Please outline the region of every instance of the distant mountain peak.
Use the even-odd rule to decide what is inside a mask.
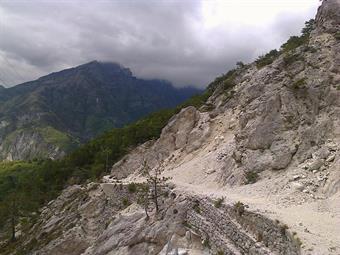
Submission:
[[[52,73],[36,80],[5,89],[0,95],[0,123],[3,119],[8,124],[5,129],[0,127],[0,140],[5,141],[0,148],[0,159],[6,158],[17,159],[26,159],[38,156],[48,156],[56,150],[60,152],[65,151],[77,141],[85,141],[113,127],[120,127],[150,113],[161,109],[173,107],[177,105],[194,94],[202,92],[196,88],[176,89],[169,81],[139,79],[133,76],[131,70],[117,63],[96,61],[96,60],[79,66]],[[57,157],[53,153],[53,158]]]

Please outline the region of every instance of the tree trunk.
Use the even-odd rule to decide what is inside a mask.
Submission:
[[[150,219],[149,218],[148,211],[148,207],[146,203],[144,210],[145,208],[146,220]]]

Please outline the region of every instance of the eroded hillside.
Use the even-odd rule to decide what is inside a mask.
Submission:
[[[322,3],[315,20],[311,25],[308,37],[304,37],[293,47],[289,43],[279,52],[266,56],[251,64],[240,67],[217,80],[212,85],[214,92],[202,108],[187,107],[170,119],[159,139],[150,141],[135,148],[112,167],[110,176],[105,176],[101,182],[68,187],[56,200],[50,202],[42,211],[39,219],[16,249],[31,254],[286,254],[339,254],[340,248],[340,65],[340,0],[329,0]],[[132,189],[131,185],[139,187],[145,180],[145,161],[152,170],[162,168],[162,175],[171,178],[167,194],[160,203],[161,210],[157,214],[153,206],[148,209],[151,218],[147,218],[138,198],[140,189]]]

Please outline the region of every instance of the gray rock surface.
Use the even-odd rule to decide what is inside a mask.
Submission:
[[[227,254],[301,254],[301,245],[297,237],[288,230],[285,224],[274,220],[275,215],[265,211],[248,211],[243,203],[214,205],[210,198],[194,196],[194,183],[196,188],[224,185],[243,191],[243,194],[229,194],[236,199],[240,197],[262,207],[269,206],[260,202],[276,202],[287,215],[280,215],[297,225],[298,219],[315,222],[306,215],[299,215],[299,210],[307,211],[332,222],[337,215],[319,214],[322,210],[330,210],[328,204],[331,200],[299,207],[302,203],[329,198],[340,191],[340,57],[340,42],[336,35],[339,29],[340,0],[326,0],[320,8],[316,18],[316,28],[312,33],[308,44],[282,54],[271,64],[259,69],[253,63],[237,71],[233,95],[226,96],[223,84],[219,84],[208,101],[214,108],[210,113],[190,106],[184,109],[170,120],[158,140],[148,142],[138,147],[112,167],[111,175],[104,178],[104,183],[69,187],[55,200],[42,210],[40,218],[22,244],[24,248],[36,243],[30,254],[84,254],[89,255],[162,254],[199,254],[216,253],[221,249]],[[183,185],[181,192],[175,189],[176,196],[163,199],[161,213],[150,212],[151,218],[147,221],[141,207],[136,204],[137,194],[129,192],[125,185],[130,181],[143,181],[140,170],[145,160],[152,169],[164,165],[165,173],[174,178],[174,186]],[[318,248],[318,241],[325,247],[328,232],[312,233],[308,232],[305,241],[312,243]],[[255,184],[242,186],[247,180],[247,173],[257,173],[264,180]],[[333,252],[327,246],[327,253],[304,249],[305,254],[327,254]],[[271,195],[273,200],[258,197],[252,198],[253,193]],[[122,185],[113,180],[125,178]],[[322,229],[334,227],[326,224]],[[338,239],[332,235],[331,242]],[[286,61],[293,56],[292,61]]]

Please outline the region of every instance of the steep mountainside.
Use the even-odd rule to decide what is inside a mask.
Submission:
[[[151,140],[136,147],[112,167],[110,175],[104,176],[100,182],[69,186],[60,196],[41,209],[40,216],[25,232],[25,226],[18,226],[23,231],[19,241],[3,254],[22,253],[26,254],[117,255],[150,254],[154,255],[186,254],[190,255],[221,254],[235,255],[244,254],[291,254],[338,255],[340,250],[340,37],[340,0],[324,0],[314,22],[309,22],[301,37],[293,37],[278,51],[269,53],[251,64],[240,67],[217,79],[209,86],[213,93],[203,107],[186,107],[171,118],[158,139]],[[149,189],[149,193],[143,193],[146,168],[150,173],[161,172],[161,177],[171,177],[168,185],[163,186],[158,213],[154,201],[155,187]]]
[[[15,159],[27,159],[37,157],[58,157],[71,148],[113,127],[120,127],[156,110],[175,106],[194,94],[201,92],[193,88],[176,89],[168,81],[154,80],[144,80],[134,77],[130,70],[117,64],[93,61],[87,64],[47,75],[37,80],[6,89],[0,90],[0,158]]]

